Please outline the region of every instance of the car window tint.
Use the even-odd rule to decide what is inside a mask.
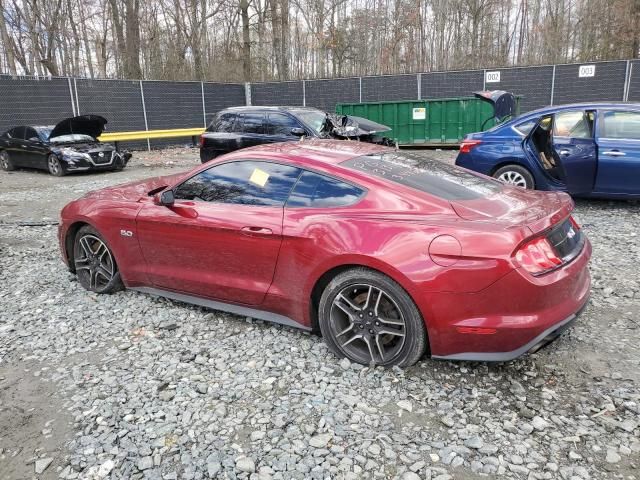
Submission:
[[[214,166],[198,174],[181,184],[174,193],[176,199],[193,200],[222,203],[273,206],[283,206],[301,171],[296,167],[274,163],[254,161],[237,161]]]
[[[364,192],[362,189],[340,181],[321,175],[306,170],[300,177],[287,201],[287,207],[306,207],[321,208],[343,206],[353,204],[361,197]]]
[[[233,132],[237,130],[236,124],[236,120],[237,116],[235,113],[223,113],[218,116],[214,123],[212,127],[212,131],[217,132],[229,133]]]
[[[530,120],[523,122],[514,126],[513,128],[523,135],[528,135],[537,122],[534,120]]]
[[[28,140],[39,140],[39,137],[35,129],[31,127],[26,127],[25,130],[25,138]]]
[[[375,154],[358,157],[342,162],[341,165],[377,177],[447,200],[468,200],[486,197],[500,191],[503,187],[497,182],[472,173],[464,169],[412,152],[392,152],[394,153]]]
[[[241,131],[245,133],[260,134],[264,134],[264,119],[265,115],[262,113],[245,113],[240,115],[241,127]]]
[[[562,112],[555,114],[553,130],[553,134],[558,137],[581,138],[592,138],[592,133],[590,123],[589,123],[584,111],[574,111]]]
[[[285,114],[277,113],[268,113],[268,120],[265,133],[275,135],[283,135],[292,136],[291,130],[294,128],[301,128],[299,123],[293,118]]]
[[[640,112],[620,111],[606,111],[603,116],[603,132],[600,136],[606,138],[627,139],[640,140]]]
[[[10,131],[10,133],[11,137],[17,139],[21,139],[19,140],[25,139],[26,127],[22,126],[20,127],[16,127]]]

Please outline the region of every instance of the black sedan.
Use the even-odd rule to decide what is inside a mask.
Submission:
[[[218,112],[200,139],[200,156],[203,163],[223,154],[243,148],[268,143],[295,141],[303,137],[355,140],[385,145],[390,145],[390,140],[382,134],[391,131],[390,127],[360,117],[336,115],[309,107],[281,107],[252,106],[248,107],[233,107]]]
[[[54,126],[17,126],[0,135],[0,167],[7,172],[19,167],[43,169],[56,176],[62,176],[70,172],[93,170],[122,170],[132,155],[125,151],[118,152],[113,145],[99,142],[98,138],[104,130],[107,119],[97,115],[84,115],[65,119]]]

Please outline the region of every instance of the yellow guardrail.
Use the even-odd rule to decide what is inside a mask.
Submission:
[[[103,133],[98,139],[103,142],[113,142],[139,140],[185,137],[193,137],[198,136],[204,132],[205,128],[187,128],[185,129],[148,130],[142,131],[116,132]]]

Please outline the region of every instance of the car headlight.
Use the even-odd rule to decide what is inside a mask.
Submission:
[[[90,157],[88,154],[84,153],[78,152],[70,148],[64,148],[60,151],[63,157],[64,158],[70,160],[80,160],[85,159],[89,161]]]

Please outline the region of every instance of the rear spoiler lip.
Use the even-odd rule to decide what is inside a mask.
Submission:
[[[523,228],[528,230],[527,238],[529,239],[544,234],[555,226],[569,217],[575,206],[573,200],[568,194],[561,192],[546,192],[552,201],[553,196],[557,196],[558,207],[552,213],[528,220],[516,223],[511,223],[506,221],[502,221],[500,217],[496,217],[480,212],[457,201],[448,201],[451,207],[459,218],[466,220],[503,223],[509,228]]]

